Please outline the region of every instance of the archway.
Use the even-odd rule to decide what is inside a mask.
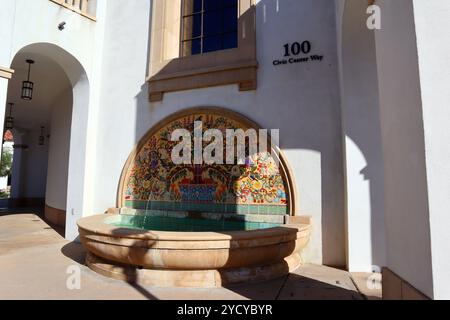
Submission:
[[[273,144],[271,153],[269,138],[259,136],[259,143],[268,143],[267,152],[251,152],[247,141],[246,160],[243,164],[233,163],[195,164],[193,160],[189,163],[175,164],[172,155],[177,142],[172,141],[171,137],[175,130],[180,129],[189,133],[188,141],[193,139],[194,132],[199,129],[202,136],[201,153],[210,144],[205,142],[206,131],[213,129],[220,135],[208,141],[220,144],[214,154],[223,152],[224,158],[227,151],[228,137],[226,131],[242,129],[242,133],[252,129],[259,133],[260,126],[238,114],[221,108],[194,108],[179,112],[162,121],[148,132],[131,155],[123,171],[118,194],[118,206],[136,214],[184,213],[217,219],[248,219],[260,222],[284,223],[287,216],[296,214],[295,188],[284,155]],[[196,127],[201,123],[201,128]],[[251,158],[252,164],[248,163]]]
[[[66,237],[70,239],[76,238],[76,212],[81,217],[84,195],[84,184],[85,158],[89,95],[89,85],[86,72],[76,58],[58,46],[47,43],[35,43],[20,49],[13,58],[11,66],[16,71],[9,84],[7,101],[14,104],[14,128],[15,136],[22,141],[15,149],[11,192],[14,206],[40,207],[45,214],[45,218],[51,223],[66,229]],[[28,67],[26,60],[32,59],[35,63],[31,66],[31,80],[35,83],[32,100],[25,100],[21,98],[22,81],[27,79]]]

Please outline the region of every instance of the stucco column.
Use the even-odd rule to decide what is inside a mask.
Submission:
[[[88,141],[87,137],[88,125],[89,91],[89,81],[84,73],[74,84],[73,89],[73,101],[72,122],[70,148],[68,181],[67,202],[66,231],[66,239],[71,240],[75,240],[78,236],[78,232],[76,223],[78,219],[84,217],[89,209],[86,202],[86,191],[87,175],[86,166],[87,158],[86,153]]]
[[[22,172],[22,161],[24,152],[24,148],[15,148],[14,151],[14,158],[12,170],[11,193],[11,199],[18,199],[22,197],[23,183],[24,182]],[[24,141],[26,132],[15,129],[13,129],[14,145],[25,145]]]
[[[8,83],[9,79],[13,76],[14,71],[8,68],[5,68],[0,66],[0,122],[2,138],[1,142],[2,141],[3,142],[3,136],[4,132],[3,132],[5,117],[6,107],[7,103]],[[0,147],[0,157],[1,157],[3,150],[3,143],[2,143]]]
[[[423,118],[423,124],[419,123],[423,133],[426,173],[426,189],[428,193],[428,201],[429,217],[424,212],[423,216],[430,222],[430,240],[431,262],[433,285],[433,299],[450,299],[450,255],[450,236],[448,230],[450,223],[449,207],[450,203],[450,132],[449,128],[450,112],[448,105],[450,94],[448,87],[450,80],[450,44],[448,31],[450,27],[450,3],[446,1],[422,1],[414,0],[413,2],[418,60],[418,72],[420,77],[421,101],[421,107],[420,112]]]
[[[6,107],[7,99],[8,79],[0,77],[0,124],[2,124],[2,130],[3,128],[3,123],[4,125]]]
[[[353,272],[363,272],[380,271],[386,262],[385,249],[384,195],[383,174],[383,164],[379,115],[378,83],[375,41],[375,32],[366,28],[367,10],[367,3],[359,0],[348,0],[342,3],[338,17],[338,24],[340,32],[341,103],[342,130],[344,143],[344,161],[346,200],[347,250],[347,268]]]
[[[382,0],[377,2],[382,11],[382,28],[375,33],[376,47],[382,145],[384,165],[384,183],[387,261],[386,267],[403,280],[390,281],[389,276],[383,277],[383,298],[408,298],[404,291],[405,286],[392,290],[401,281],[408,284],[427,296],[433,298],[434,294],[433,280],[434,276],[432,261],[436,256],[432,255],[430,227],[429,188],[427,184],[427,166],[426,151],[430,146],[425,144],[424,133],[424,119],[428,115],[423,111],[421,82],[424,89],[419,68],[419,60],[427,60],[431,60],[430,66],[444,74],[447,66],[435,61],[443,62],[437,54],[448,36],[443,32],[439,44],[429,48],[429,55],[419,59],[417,49],[421,47],[420,37],[415,37],[418,26],[415,21],[415,13],[423,17],[421,12],[414,12],[413,2],[409,0],[394,1]],[[436,92],[443,92],[445,86],[436,75],[432,74],[429,80],[431,96],[437,97]],[[442,1],[434,1],[434,12],[427,12],[429,21],[437,22],[435,14],[440,11]],[[436,37],[438,27],[432,23],[422,39],[432,39]],[[430,100],[431,113],[435,112],[441,105],[448,109],[443,94],[437,104]],[[443,130],[434,142],[448,143]],[[441,211],[447,216],[448,209]],[[436,88],[434,84],[443,84]],[[448,257],[448,250],[443,254]],[[437,114],[444,119],[443,114]],[[443,176],[443,170],[438,173]],[[423,7],[429,9],[433,7]]]

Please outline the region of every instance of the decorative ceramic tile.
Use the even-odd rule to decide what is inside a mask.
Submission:
[[[285,183],[277,165],[270,153],[265,152],[252,156],[253,164],[239,165],[175,165],[171,159],[172,150],[177,143],[170,140],[172,133],[175,129],[185,129],[192,133],[194,129],[194,121],[203,121],[203,130],[217,129],[224,133],[227,129],[250,129],[243,124],[225,116],[213,114],[192,114],[170,122],[147,140],[139,151],[131,167],[125,183],[125,189],[124,198],[126,207],[141,210],[158,210],[248,214],[269,214],[281,215],[288,214],[288,207]],[[226,142],[224,141],[224,153],[226,149]]]

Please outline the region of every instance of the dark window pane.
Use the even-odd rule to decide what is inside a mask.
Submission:
[[[198,12],[202,11],[202,0],[194,0],[193,12]]]
[[[222,27],[223,23],[222,18],[223,20],[222,13],[219,11],[213,11],[211,12],[206,12],[204,15],[204,36],[213,35],[219,34],[223,32]]]
[[[203,11],[202,10],[202,0],[184,0],[184,8],[183,12],[184,16],[190,15],[190,14]]]
[[[235,33],[230,33],[223,36],[223,48],[221,49],[226,49],[237,48],[238,46],[238,41],[237,32],[233,32]]]
[[[184,29],[185,31],[184,36],[184,40],[187,40],[201,36],[201,14],[194,14],[196,15],[185,17],[184,20]]]
[[[223,32],[237,31],[238,20],[238,16],[237,7],[233,7],[235,8],[229,8],[224,10],[224,25]]]
[[[202,19],[201,14],[197,14],[193,16],[193,27],[192,38],[198,37],[201,36],[202,32]]]
[[[192,41],[192,47],[191,54],[193,55],[202,53],[201,50],[201,39],[197,39]]]
[[[224,7],[231,7],[233,6],[237,8],[238,6],[238,0],[222,0],[222,1],[224,5]]]
[[[183,20],[183,33],[182,37],[184,41],[182,45],[183,55],[198,54],[237,47],[238,43],[237,28],[238,30],[238,0],[184,0],[184,11],[185,17]]]
[[[183,42],[182,47],[183,55],[187,56],[190,55],[200,54],[201,52],[201,40],[199,39],[195,39],[197,40],[193,40],[185,41]]]
[[[237,7],[238,0],[205,0],[205,10],[217,10],[225,8],[223,7],[235,6]]]
[[[204,9],[208,11],[209,10],[216,10],[222,8],[223,2],[223,0],[205,0],[204,3],[205,3],[205,7]]]
[[[238,4],[238,0],[222,0],[223,3],[227,6],[237,6]]]
[[[203,51],[204,53],[209,52],[220,50],[222,49],[221,37],[219,36],[212,36],[214,37],[210,37],[204,38]]]

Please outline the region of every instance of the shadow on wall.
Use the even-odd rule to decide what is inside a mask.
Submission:
[[[375,40],[375,33],[367,28],[366,23],[368,15],[366,13],[367,5],[364,1],[354,0],[346,0],[344,8],[342,26],[342,119],[346,153],[346,168],[348,212],[349,219],[348,226],[352,233],[349,246],[356,250],[349,255],[350,264],[357,268],[363,263],[381,267],[386,264],[385,224],[384,213],[384,174],[382,148],[379,95]],[[362,225],[356,225],[362,221]],[[372,251],[368,252],[367,247]]]
[[[336,37],[334,33],[331,38],[330,34],[323,34],[331,42],[321,45],[330,52],[329,60],[317,73],[313,70],[305,70],[300,77],[298,72],[273,70],[273,64],[261,61],[258,73],[258,90],[247,94],[239,92],[236,85],[236,96],[252,97],[246,110],[236,110],[251,119],[270,128],[281,128],[280,139],[281,149],[287,152],[292,151],[295,161],[290,161],[295,171],[296,161],[303,161],[296,151],[313,151],[316,163],[320,163],[320,171],[317,184],[311,187],[302,185],[303,175],[308,176],[310,172],[301,172],[296,176],[298,192],[313,200],[315,208],[321,208],[321,220],[313,223],[316,228],[321,225],[322,238],[318,240],[322,246],[323,264],[345,268],[346,262],[344,191],[343,158],[341,140],[342,131],[340,120],[338,73],[336,47]],[[284,35],[287,27],[298,32],[297,36],[301,39],[311,38],[309,34],[297,26],[301,22],[323,32],[323,18],[330,22],[330,27],[334,25],[335,15],[334,6],[330,6],[328,1],[301,0],[302,6],[298,5],[298,0],[282,1],[262,0],[257,2],[256,11],[257,25],[262,27],[261,31],[282,47],[283,43],[278,43],[278,35]],[[135,143],[137,143],[149,129],[170,114],[164,113],[173,111],[175,106],[167,106],[164,101],[150,104],[148,85],[144,82],[139,93],[135,98],[137,107]],[[200,106],[211,106],[211,96],[199,94],[196,105],[189,104],[183,105],[183,91],[178,96],[177,104],[181,106],[175,111]],[[258,37],[258,59],[266,58],[264,50],[273,51],[274,45],[265,43]],[[286,21],[284,14],[290,7],[295,8],[301,7],[297,21]],[[322,12],[318,17],[303,8],[321,8]],[[235,110],[236,106],[219,102],[214,105]],[[294,97],[281,102],[278,100],[280,95]],[[336,85],[324,86],[324,78]],[[222,97],[214,101],[225,101],[229,99],[221,93]],[[299,214],[308,215],[309,212],[302,211],[301,200]],[[285,126],[295,118],[295,125]],[[272,77],[262,76],[269,72],[273,73]],[[172,62],[168,62],[166,68],[172,68]],[[313,39],[319,43],[321,39]],[[315,199],[320,199],[317,204]]]

